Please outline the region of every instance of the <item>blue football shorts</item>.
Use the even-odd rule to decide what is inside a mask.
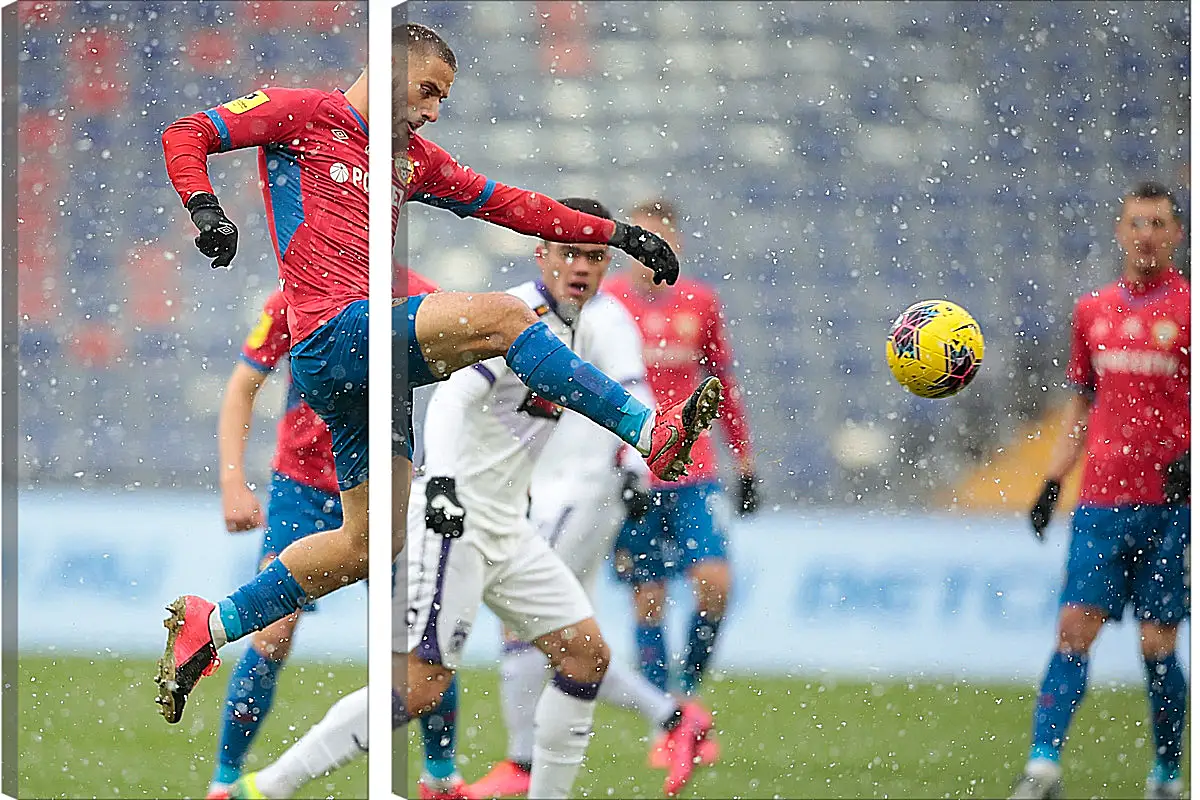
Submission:
[[[1189,578],[1190,510],[1189,506],[1138,505],[1122,507],[1079,506],[1074,513],[1065,583],[1060,600],[1061,605],[1082,605],[1102,609],[1112,620],[1121,620],[1126,606],[1132,604],[1136,620],[1176,626],[1189,616],[1190,590]]]
[[[345,491],[363,483],[368,478],[368,300],[352,302],[336,316],[292,348],[290,361],[293,379],[303,398],[326,423],[331,432],[336,471],[340,490]],[[415,316],[426,294],[392,301],[393,353],[407,355],[400,369],[393,369],[393,454],[412,458],[412,389],[436,381],[421,353],[415,334]]]
[[[699,562],[710,559],[727,560],[729,506],[724,492],[717,482],[707,482],[651,492],[651,510],[639,521],[626,520],[618,534],[615,545],[614,566],[619,580],[635,585],[665,581],[683,573]]]
[[[290,544],[311,534],[338,528],[342,523],[342,510],[339,496],[301,483],[281,473],[273,473],[267,510],[267,519],[258,566],[259,571]],[[308,604],[302,609],[306,611],[316,610],[315,604]]]

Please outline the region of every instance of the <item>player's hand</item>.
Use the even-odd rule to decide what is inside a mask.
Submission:
[[[1167,504],[1172,505],[1185,505],[1190,504],[1190,449],[1166,467],[1164,479],[1164,492]]]
[[[449,477],[439,476],[430,478],[426,485],[426,504],[425,519],[427,528],[448,538],[460,538],[464,532],[465,510],[456,495],[455,479]]]
[[[738,512],[739,516],[750,516],[757,512],[759,505],[756,476],[752,473],[741,474]]]
[[[654,282],[657,284],[665,282],[671,286],[675,283],[679,274],[679,265],[677,257],[666,241],[657,235],[639,226],[635,226],[616,221],[615,231],[609,241],[609,245],[625,252],[654,272]]]
[[[229,268],[237,249],[238,231],[235,225],[228,219],[214,195],[202,192],[192,196],[188,202],[187,207],[200,234],[195,240],[195,244],[202,254],[213,259],[212,268]]]
[[[261,527],[263,523],[263,509],[255,493],[244,483],[239,483],[228,486],[222,490],[222,499],[223,511],[227,532],[234,533],[246,532]]]
[[[645,477],[631,470],[625,470],[620,495],[628,517],[633,520],[641,520],[648,512],[651,505],[651,495]]]
[[[1060,493],[1061,485],[1059,481],[1047,479],[1035,504],[1030,512],[1030,519],[1035,534],[1039,541],[1043,539],[1045,530],[1049,524]]]

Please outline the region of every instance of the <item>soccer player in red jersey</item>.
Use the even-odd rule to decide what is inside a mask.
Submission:
[[[1081,297],[1075,306],[1067,378],[1076,391],[1067,410],[1067,428],[1052,454],[1043,489],[1030,515],[1038,539],[1045,535],[1063,480],[1086,447],[1081,495],[1072,520],[1072,536],[1058,623],[1057,640],[1035,707],[1031,756],[1012,793],[1015,798],[1057,797],[1062,789],[1060,755],[1073,717],[1086,692],[1089,649],[1106,621],[1119,620],[1130,603],[1140,630],[1156,757],[1147,781],[1147,798],[1179,798],[1184,788],[1180,772],[1188,685],[1175,655],[1179,623],[1189,617],[1188,551],[1190,536],[1190,284],[1174,267],[1174,254],[1184,237],[1178,205],[1164,185],[1147,181],[1125,196],[1115,234],[1125,258],[1121,278]]]
[[[694,587],[698,601],[679,678],[679,687],[685,696],[694,695],[715,646],[732,581],[727,552],[728,505],[718,479],[717,449],[712,437],[704,435],[693,449],[693,464],[686,479],[672,485],[656,479],[650,511],[640,519],[627,521],[617,539],[615,562],[619,576],[633,585],[638,623],[636,637],[642,670],[649,682],[667,691],[669,675],[663,629],[666,582],[678,571],[685,571]],[[722,307],[712,287],[687,277],[670,286],[657,286],[643,266],[637,265],[607,282],[605,288],[622,302],[637,321],[643,337],[648,378],[658,403],[687,395],[688,387],[708,374],[720,378],[726,391],[720,419],[739,477],[738,513],[748,516],[757,509],[756,479],[747,418],[732,368],[733,358],[725,337]],[[634,223],[662,236],[677,253],[680,249],[679,214],[672,204],[662,199],[637,205],[631,218]],[[669,766],[673,747],[667,736],[658,738],[651,759],[658,766]],[[715,757],[715,742],[706,742],[698,751],[709,762]]]
[[[260,575],[216,604],[191,594],[178,597],[169,608],[167,645],[156,676],[159,704],[168,722],[179,722],[187,696],[198,680],[218,668],[217,649],[289,614],[308,602],[367,575],[367,282],[367,164],[368,77],[365,70],[346,92],[266,88],[219,107],[179,119],[164,131],[163,146],[169,176],[198,229],[197,246],[218,267],[228,267],[237,251],[237,228],[223,212],[207,174],[208,155],[242,147],[260,147],[260,172],[292,335],[291,373],[304,398],[329,426],[343,509],[343,525],[288,546]],[[543,395],[605,426],[636,447],[656,474],[674,480],[686,470],[692,445],[716,414],[722,389],[718,380],[704,381],[691,396],[655,413],[576,355],[523,304],[505,294],[434,293],[393,302],[393,332],[408,360],[395,372],[393,553],[402,549],[411,475],[410,391],[487,357],[503,356],[521,380]],[[404,150],[393,159],[393,228],[397,223],[400,205],[410,199],[449,208],[461,216],[474,216],[550,241],[609,244],[650,265],[659,280],[673,282],[679,274],[675,255],[661,239],[641,229],[569,209],[541,194],[498,184],[459,165],[443,151],[415,134],[423,124],[434,121],[455,77],[457,61],[447,44],[430,28],[412,24],[393,29],[393,62],[407,64],[407,83],[393,75],[395,138]],[[451,522],[462,510],[453,496],[427,498]],[[398,718],[409,718],[405,698],[397,694]]]

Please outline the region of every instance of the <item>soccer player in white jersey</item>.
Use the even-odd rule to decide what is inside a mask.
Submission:
[[[596,697],[608,667],[609,652],[594,618],[590,599],[578,580],[534,530],[527,516],[533,465],[563,410],[523,384],[501,358],[492,358],[460,371],[436,388],[425,422],[426,471],[414,484],[409,506],[409,539],[400,557],[408,571],[407,597],[394,596],[394,680],[408,691],[407,711],[393,720],[396,728],[437,706],[451,681],[481,603],[486,603],[516,637],[534,643],[547,657],[554,674],[536,704],[530,797],[547,798],[567,797],[588,745]],[[607,296],[582,307],[598,288],[603,270],[592,279],[543,266],[543,279],[515,287],[509,293],[525,301],[553,333],[619,383],[635,383],[645,372],[639,357],[632,364],[608,363],[606,344],[613,327],[627,321],[627,312]],[[289,797],[300,785],[348,760],[366,740],[366,700],[353,695],[341,701],[277,763],[240,781],[234,797]],[[586,263],[592,250],[608,251],[604,245],[573,245],[568,261]],[[569,207],[596,208],[595,201],[564,200]]]

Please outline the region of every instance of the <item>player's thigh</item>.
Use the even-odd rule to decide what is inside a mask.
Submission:
[[[409,541],[397,566],[393,596],[393,651],[411,653],[424,662],[441,665],[452,670],[458,668],[463,650],[483,598],[486,575],[484,561],[479,552],[469,540],[444,537],[423,525],[424,505],[413,500],[409,510]],[[422,519],[422,524],[413,524],[418,513]]]
[[[1174,627],[1189,617],[1190,593],[1189,569],[1190,563],[1190,506],[1144,506],[1130,512],[1136,515],[1133,524],[1145,533],[1146,546],[1137,556],[1132,577],[1132,590],[1135,615],[1139,621]]]
[[[330,431],[339,489],[345,491],[364,482],[368,474],[368,358],[367,305],[365,299],[351,304],[334,318],[292,349],[290,361],[293,380],[302,397],[325,422]]]
[[[530,531],[512,550],[508,559],[489,568],[483,600],[513,635],[523,641],[532,642],[545,635],[576,624],[593,616],[592,604],[578,579],[553,552],[545,541]]]
[[[618,579],[633,586],[665,582],[670,576],[668,565],[672,543],[669,539],[669,527],[667,521],[669,510],[669,492],[654,491],[651,495],[650,510],[639,520],[626,519],[617,535],[614,551],[614,569]]]
[[[488,358],[505,355],[518,335],[537,321],[537,317],[524,302],[512,295],[494,292],[482,293],[439,292],[427,296],[413,315],[411,329],[426,369],[431,375],[442,378],[461,368]]]
[[[1072,532],[1063,588],[1060,598],[1061,606],[1076,606],[1097,609],[1110,619],[1119,620],[1131,597],[1131,585],[1127,555],[1126,524],[1126,509],[1080,506],[1075,510],[1072,520]]]

